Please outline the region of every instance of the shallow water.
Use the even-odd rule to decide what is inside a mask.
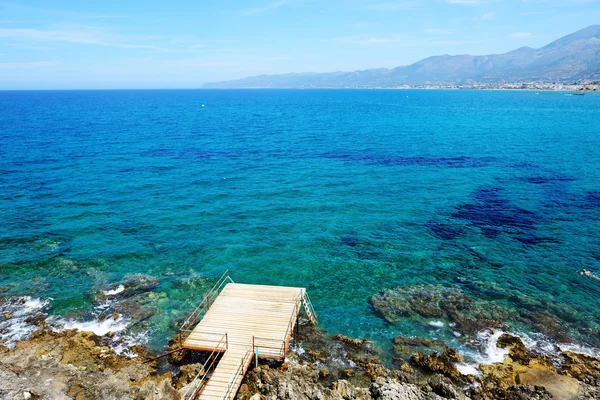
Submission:
[[[457,340],[446,322],[413,317],[390,326],[373,312],[367,299],[383,289],[400,285],[437,284],[459,288],[473,298],[495,302],[510,310],[525,307],[551,309],[563,329],[581,345],[598,348],[600,282],[578,275],[579,269],[600,270],[600,95],[576,97],[556,92],[353,90],[201,90],[193,91],[98,91],[0,92],[0,292],[51,299],[49,313],[76,318],[96,307],[92,294],[139,272],[161,280],[153,299],[157,312],[150,320],[150,344],[159,348],[173,332],[173,321],[190,310],[226,268],[235,281],[307,287],[322,324],[329,332],[374,339],[385,349],[395,334],[430,336]],[[520,333],[536,334],[536,327],[520,320],[509,324]]]

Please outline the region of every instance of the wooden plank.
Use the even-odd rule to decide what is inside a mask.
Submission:
[[[233,391],[232,398],[238,390],[244,375],[251,362],[251,358],[244,359],[250,341],[255,337],[259,357],[265,357],[282,359],[294,328],[305,289],[286,287],[238,284],[228,283],[224,288],[200,321],[184,341],[183,348],[210,350],[216,349],[215,335],[227,333],[228,347],[200,395],[200,399],[220,399],[227,391],[230,383]],[[246,365],[241,365],[243,358]]]

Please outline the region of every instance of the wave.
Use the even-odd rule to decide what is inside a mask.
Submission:
[[[29,339],[34,331],[40,328],[34,323],[37,318],[45,318],[47,315],[46,311],[49,305],[49,300],[44,300],[27,296],[18,296],[3,299],[0,303],[0,337],[0,343],[10,348],[14,347],[16,342]]]
[[[12,349],[17,342],[30,339],[35,331],[40,329],[36,322],[45,321],[50,324],[53,331],[58,332],[74,329],[90,332],[103,337],[109,346],[118,354],[134,357],[136,356],[129,348],[135,345],[149,343],[149,331],[131,332],[131,321],[127,318],[122,316],[103,318],[107,304],[103,304],[98,307],[86,319],[75,319],[58,316],[48,316],[48,310],[52,299],[41,299],[28,296],[15,296],[0,299],[0,344]]]

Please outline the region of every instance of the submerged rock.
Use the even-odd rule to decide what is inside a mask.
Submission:
[[[110,285],[95,293],[94,298],[97,303],[103,303],[109,300],[120,298],[129,298],[138,294],[152,291],[158,287],[160,283],[158,279],[152,276],[143,274],[125,275],[124,281]]]
[[[447,344],[444,340],[438,339],[416,338],[401,336],[399,335],[394,337],[393,350],[397,360],[408,359],[413,354],[418,351],[430,350],[439,351],[443,349]]]
[[[509,331],[510,327],[504,321],[523,323],[533,328],[533,330],[555,340],[560,343],[569,343],[573,341],[564,332],[564,322],[582,326],[574,309],[566,305],[534,300],[523,295],[505,292],[500,288],[479,282],[468,282],[468,280],[458,280],[462,286],[421,285],[401,286],[391,289],[386,289],[372,296],[369,301],[376,314],[390,324],[395,324],[404,319],[411,318],[419,320],[425,324],[432,318],[450,322],[453,330],[466,338],[475,336],[479,332],[489,329]],[[474,292],[474,296],[469,295],[461,288],[465,287]],[[479,299],[479,295],[487,298],[491,294],[491,299]],[[506,298],[506,302],[497,300]],[[513,303],[509,307],[504,303]]]

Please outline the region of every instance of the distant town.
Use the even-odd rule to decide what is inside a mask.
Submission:
[[[414,86],[406,85],[390,87],[391,88],[407,88],[438,89],[470,89],[493,90],[530,90],[563,91],[592,92],[600,92],[600,81],[586,82],[577,83],[551,83],[529,82],[503,83],[476,83],[460,84],[442,85],[438,84],[434,85],[418,85]]]

